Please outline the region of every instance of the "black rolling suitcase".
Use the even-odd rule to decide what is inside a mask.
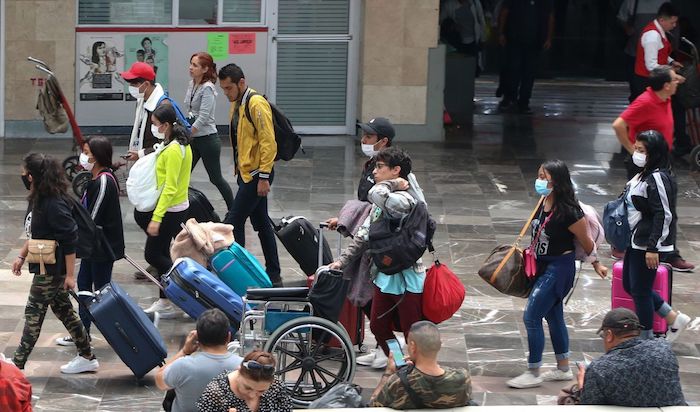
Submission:
[[[116,282],[111,282],[102,288],[87,302],[79,298],[74,292],[70,292],[80,305],[84,305],[89,313],[93,322],[119,357],[131,370],[138,380],[157,366],[163,365],[167,356],[167,348],[161,336],[156,327],[143,311],[121,287]]]
[[[272,222],[276,234],[279,239],[293,258],[297,261],[302,271],[309,276],[314,275],[319,265],[318,253],[319,247],[319,230],[305,218],[302,216],[289,216],[281,219],[279,223]],[[323,255],[322,264],[324,265],[332,263],[333,257],[328,242],[322,238],[323,250]]]
[[[199,222],[215,222],[217,223],[221,221],[219,215],[214,210],[213,206],[205,195],[201,191],[189,186],[188,191],[189,206],[188,213],[188,217],[193,218]]]

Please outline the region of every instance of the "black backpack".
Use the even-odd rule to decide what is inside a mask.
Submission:
[[[277,153],[274,161],[280,160],[288,161],[294,158],[295,155],[301,146],[301,138],[295,133],[292,125],[288,118],[273,104],[268,102],[271,108],[274,131],[277,148]],[[257,132],[256,126],[252,119],[248,102],[249,102],[252,96],[261,94],[252,92],[248,96],[245,107],[245,116]],[[261,96],[267,100],[266,95]],[[302,147],[302,152],[304,152]]]
[[[428,213],[426,204],[420,200],[409,214],[399,219],[395,219],[384,217],[370,224],[369,231],[369,253],[372,260],[380,272],[389,275],[393,275],[413,266],[429,246],[432,248],[432,240],[436,227],[436,222]]]
[[[76,246],[76,257],[84,259],[88,259],[97,257],[101,258],[105,258],[112,261],[116,260],[113,250],[105,237],[101,227],[96,225],[86,208],[73,198],[67,198],[67,202],[71,205],[73,218],[76,222],[78,231],[78,242]]]

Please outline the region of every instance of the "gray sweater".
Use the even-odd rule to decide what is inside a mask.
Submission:
[[[206,136],[210,134],[217,133],[215,118],[216,96],[215,86],[212,82],[208,81],[197,86],[193,93],[194,84],[190,79],[185,97],[185,108],[187,117],[196,116],[196,121],[191,125],[198,131],[192,135],[194,137]]]

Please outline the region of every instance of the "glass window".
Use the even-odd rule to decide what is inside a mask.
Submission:
[[[194,1],[180,0],[179,5],[179,25],[217,25],[217,16],[218,0],[200,0]]]
[[[120,0],[116,1],[104,0],[79,0],[79,16],[78,20],[79,24],[91,24],[98,25],[113,24],[117,25],[124,24],[150,25],[172,24],[172,0]]]
[[[262,0],[223,0],[223,17],[222,21],[225,23],[253,23],[262,22]]]

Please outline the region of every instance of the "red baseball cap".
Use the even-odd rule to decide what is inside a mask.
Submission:
[[[121,73],[122,78],[128,81],[140,78],[151,81],[155,81],[155,72],[153,68],[148,64],[144,62],[136,62],[131,65],[129,70]]]

